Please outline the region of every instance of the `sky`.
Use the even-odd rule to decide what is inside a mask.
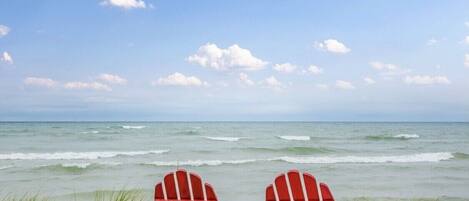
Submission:
[[[251,1],[124,0],[42,1],[20,0],[16,1],[0,0],[0,121],[469,121],[469,1],[406,0],[386,1],[296,1],[265,0]]]

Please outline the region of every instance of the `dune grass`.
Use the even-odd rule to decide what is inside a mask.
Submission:
[[[97,191],[95,192],[94,201],[142,201],[144,200],[144,196],[142,191],[136,190],[120,190],[118,191]],[[26,195],[20,196],[7,195],[2,198],[0,198],[0,201],[53,201],[55,200],[37,195],[24,194]],[[73,201],[76,201],[76,195],[75,198]]]
[[[0,201],[50,201],[50,200],[44,197],[38,196],[40,195],[33,195],[25,194],[25,195],[18,197],[10,195],[7,195],[0,199]]]

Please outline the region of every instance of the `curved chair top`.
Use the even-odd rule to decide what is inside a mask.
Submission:
[[[325,183],[318,183],[313,175],[306,172],[301,174],[298,170],[290,170],[285,174],[283,173],[277,176],[272,184],[269,185],[266,189],[266,201],[334,201],[332,194],[328,187]]]
[[[206,183],[203,186],[202,180],[200,176],[194,173],[189,172],[183,169],[180,169],[175,172],[171,172],[164,176],[163,182],[156,184],[155,189],[154,200],[157,201],[217,201],[217,198],[215,192],[210,184]]]

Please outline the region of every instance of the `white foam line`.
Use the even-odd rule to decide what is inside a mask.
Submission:
[[[165,153],[170,151],[168,150],[150,150],[148,151],[135,151],[121,152],[123,151],[117,152],[110,151],[96,152],[66,152],[44,153],[12,153],[0,154],[0,160],[71,160],[86,159],[90,159],[109,158],[119,156],[132,156],[152,154],[160,154]]]

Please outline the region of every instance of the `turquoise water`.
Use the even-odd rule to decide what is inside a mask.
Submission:
[[[45,122],[41,123],[0,123],[0,194],[5,193],[22,195],[27,192],[47,195],[55,200],[86,200],[98,190],[142,189],[150,201],[154,184],[162,179],[164,174],[179,167],[198,172],[205,180],[213,185],[220,200],[241,201],[264,200],[264,190],[277,174],[294,168],[310,172],[329,185],[337,200],[417,200],[425,198],[432,200],[469,200],[469,123],[326,123],[310,122],[284,123],[278,122],[244,123],[165,123],[161,122],[65,123]]]

